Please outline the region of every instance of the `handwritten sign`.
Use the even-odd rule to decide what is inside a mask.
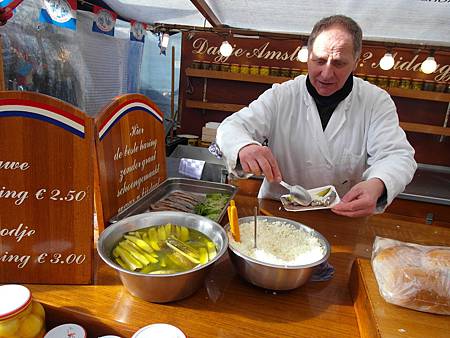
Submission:
[[[105,108],[96,120],[97,133],[96,138],[99,174],[99,188],[101,200],[96,203],[101,206],[103,222],[107,223],[110,219],[137,201],[166,179],[165,148],[165,143],[163,121],[163,115],[154,103],[142,94],[127,94],[117,98]]]
[[[1,92],[0,105],[0,277],[0,283],[16,282],[23,283],[68,284],[89,284],[92,280],[93,220],[93,156],[94,150],[93,123],[91,119],[74,107],[62,101],[40,94],[28,92]]]

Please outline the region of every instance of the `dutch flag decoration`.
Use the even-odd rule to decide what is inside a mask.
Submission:
[[[22,1],[23,0],[0,0],[0,9],[3,9],[7,7],[10,9],[13,9],[19,5]]]
[[[62,109],[57,108],[44,103],[27,100],[15,99],[0,99],[0,118],[13,117],[29,118],[39,120],[53,125],[63,129],[81,138],[85,138],[85,123],[83,119],[68,112]]]
[[[92,31],[112,36],[114,36],[114,29],[117,17],[117,14],[111,11],[98,6],[93,5],[93,11],[95,15],[95,20],[93,23]]]
[[[39,21],[52,24],[57,26],[71,29],[76,31],[76,16],[77,4],[76,0],[42,0],[43,5],[41,10],[40,15]]]
[[[144,23],[139,22],[131,19],[130,24],[131,24],[130,31],[130,40],[133,41],[144,42],[147,25]]]

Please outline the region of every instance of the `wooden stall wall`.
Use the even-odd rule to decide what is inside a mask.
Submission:
[[[307,65],[297,60],[297,54],[305,40],[282,38],[251,38],[231,37],[226,38],[234,48],[231,57],[224,57],[219,54],[219,49],[224,37],[213,32],[190,32],[183,34],[180,83],[181,132],[200,136],[204,125],[208,122],[220,122],[226,117],[254,100],[274,83],[280,83],[301,74],[307,74]],[[362,54],[355,74],[386,89],[395,101],[402,126],[407,133],[408,138],[416,150],[416,160],[421,163],[450,166],[450,128],[446,128],[450,98],[450,52],[436,50],[435,57],[439,65],[433,74],[425,74],[420,71],[421,62],[429,55],[429,50],[409,47],[394,46],[392,50],[395,60],[395,66],[387,72],[379,67],[379,61],[387,50],[385,46],[378,44],[365,42],[363,46]]]
[[[0,264],[0,283],[88,284],[92,282],[94,221],[93,214],[93,166],[94,140],[92,119],[75,107],[60,100],[42,94],[22,91],[0,91]]]

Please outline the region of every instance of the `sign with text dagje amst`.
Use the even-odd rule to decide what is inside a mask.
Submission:
[[[82,112],[73,106],[57,99],[36,92],[0,92],[0,283],[89,284],[92,280],[93,228],[93,156],[94,150],[93,121]]]
[[[127,94],[115,98],[100,114],[96,120],[96,143],[98,162],[99,186],[101,201],[96,203],[98,212],[102,210],[100,217],[106,225],[111,218],[133,204],[148,193],[166,179],[165,139],[164,135],[163,114],[153,102],[145,96],[140,94]]]

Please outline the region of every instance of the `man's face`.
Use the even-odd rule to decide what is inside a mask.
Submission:
[[[308,64],[308,73],[311,83],[320,95],[325,96],[331,95],[343,87],[350,74],[356,66],[357,61],[353,53],[353,42],[350,34],[339,26],[332,26],[318,35],[313,44],[312,49],[309,53]]]

